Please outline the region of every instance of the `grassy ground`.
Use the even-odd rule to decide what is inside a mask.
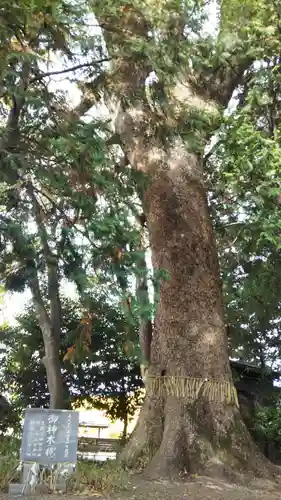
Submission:
[[[112,462],[104,463],[97,463],[82,461],[77,464],[75,472],[69,483],[68,494],[49,494],[47,485],[31,497],[35,500],[60,500],[64,497],[68,500],[93,500],[97,499],[104,500],[212,500],[281,500],[281,480],[280,485],[256,479],[252,481],[243,481],[244,486],[203,477],[195,476],[183,481],[162,481],[156,482],[148,481],[138,474],[130,474],[119,467],[117,463]],[[12,449],[8,450],[7,443],[5,448],[6,456],[0,448],[0,500],[7,499],[8,483],[20,480],[16,471],[18,463],[18,453]]]

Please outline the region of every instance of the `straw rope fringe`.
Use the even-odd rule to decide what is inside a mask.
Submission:
[[[217,402],[229,404],[233,404],[239,407],[237,392],[235,386],[229,382],[221,382],[204,379],[184,377],[166,376],[148,376],[146,379],[146,388],[148,392],[152,392],[154,394],[170,395],[184,398],[191,401],[195,401],[199,398],[207,399],[212,402]]]

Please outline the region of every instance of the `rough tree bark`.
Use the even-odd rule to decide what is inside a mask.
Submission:
[[[141,357],[141,363],[140,367],[143,380],[145,383],[146,372],[150,363],[151,355],[151,347],[153,327],[151,316],[151,307],[148,290],[148,279],[147,281],[148,272],[145,258],[146,236],[143,222],[139,220],[141,217],[135,218],[141,223],[141,244],[139,250],[142,254],[138,262],[139,273],[136,277],[136,295],[138,300],[140,311],[139,334],[139,342]]]
[[[150,174],[151,183],[145,194],[147,220],[150,233],[154,269],[164,269],[168,271],[168,279],[161,282],[160,296],[151,348],[151,365],[147,373],[148,393],[137,427],[128,446],[123,453],[122,459],[133,466],[140,458],[148,461],[147,471],[152,475],[165,476],[183,470],[208,474],[233,474],[234,470],[250,469],[257,473],[268,473],[265,461],[259,454],[242,421],[234,399],[230,401],[210,401],[203,391],[205,380],[232,384],[222,306],[220,277],[213,231],[208,211],[206,194],[203,181],[202,160],[175,142],[167,152],[159,143],[154,149],[151,142],[146,151],[142,144],[138,157],[142,159],[140,164],[135,164],[136,168],[141,168]],[[180,381],[186,379],[201,379],[203,384],[197,400],[189,400],[191,395],[180,388]],[[164,384],[171,377],[178,382],[179,388],[167,394],[155,391],[155,384],[149,384],[150,378]],[[136,146],[131,154],[136,155]]]
[[[224,325],[221,286],[215,239],[210,218],[203,176],[203,148],[201,153],[182,140],[176,130],[176,117],[171,120],[167,109],[167,121],[149,109],[141,92],[144,80],[151,68],[148,59],[137,60],[133,53],[128,56],[128,46],[133,35],[147,39],[148,26],[143,17],[131,5],[127,15],[120,16],[108,13],[106,5],[96,2],[98,6],[96,13],[102,27],[109,52],[116,60],[111,77],[111,88],[107,90],[107,102],[117,105],[114,124],[116,133],[120,136],[123,149],[133,168],[145,173],[149,181],[143,199],[150,236],[154,269],[165,269],[169,276],[160,284],[160,297],[152,340],[150,365],[147,374],[147,395],[135,430],[121,457],[126,464],[133,466],[140,461],[146,466],[146,472],[155,477],[171,475],[184,470],[189,472],[232,476],[240,472],[250,471],[258,475],[270,476],[274,467],[259,453],[243,423],[236,402],[228,356],[227,338]],[[174,92],[185,108],[205,112],[226,104],[249,62],[244,55],[238,65],[236,55],[230,66],[218,68],[207,75],[202,85],[203,73],[196,77],[187,73],[185,81],[187,92],[178,92],[180,85]],[[126,43],[127,53],[121,52]],[[209,99],[216,99],[210,105]],[[206,141],[207,133],[201,140]]]

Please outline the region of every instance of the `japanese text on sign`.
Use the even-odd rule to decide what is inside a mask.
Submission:
[[[50,464],[62,462],[68,462],[75,463],[76,459],[78,438],[78,432],[79,414],[73,411],[57,410],[31,409],[27,409],[25,414],[24,427],[21,450],[21,460],[37,462],[43,464]]]

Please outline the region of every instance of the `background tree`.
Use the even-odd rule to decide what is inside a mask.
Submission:
[[[62,332],[60,348],[60,361],[62,368],[62,377],[68,389],[71,406],[78,407],[86,401],[96,408],[105,409],[109,417],[124,420],[124,436],[127,432],[128,419],[133,416],[141,400],[140,390],[142,386],[137,357],[132,353],[129,360],[125,349],[128,338],[125,318],[121,310],[108,303],[104,298],[98,297],[92,299],[91,308],[94,317],[86,336],[81,334],[85,328],[85,319],[82,308],[77,308],[77,303],[71,301],[64,298],[62,302]],[[41,331],[34,307],[30,306],[28,310],[17,319],[17,327],[6,327],[2,332],[3,351],[1,365],[0,385],[2,390],[11,393],[11,408],[20,420],[26,407],[40,407],[47,408],[49,404],[49,397],[46,373],[41,360],[44,352],[44,345]],[[137,337],[137,326],[131,335],[132,340]]]
[[[277,61],[272,59],[248,71],[246,83],[237,95],[236,102],[237,107],[227,119],[218,137],[217,143],[208,159],[207,165],[208,177],[212,201],[212,213],[219,241],[227,319],[231,326],[230,337],[232,354],[249,361],[256,362],[262,366],[269,365],[279,369],[280,344],[279,340],[280,318],[280,280],[278,280],[280,263],[280,211],[279,207],[280,151],[280,144],[278,128],[279,104],[279,79]]]
[[[81,302],[87,310],[87,293],[91,286],[87,275],[97,273],[92,264],[95,251],[102,261],[105,255],[112,260],[125,249],[118,243],[127,244],[130,238],[120,236],[115,249],[104,243],[111,224],[112,236],[124,233],[124,223],[128,225],[126,215],[120,205],[120,194],[128,196],[134,194],[134,188],[125,184],[124,179],[113,163],[115,157],[105,141],[112,133],[105,120],[82,121],[81,117],[94,105],[96,99],[88,92],[84,76],[100,79],[102,63],[108,59],[100,57],[101,45],[88,34],[85,40],[87,9],[76,4],[72,7],[58,0],[43,8],[41,2],[35,2],[29,7],[20,2],[16,8],[7,2],[3,4],[2,11],[1,37],[3,44],[1,65],[3,85],[1,114],[3,119],[1,143],[1,204],[3,208],[1,219],[1,271],[3,282],[7,290],[24,291],[27,287],[31,291],[44,341],[44,363],[47,373],[51,407],[61,408],[68,404],[68,397],[61,373],[59,349],[62,329],[60,284],[63,278],[71,280],[78,289]],[[82,98],[78,106],[73,109],[66,92],[52,89],[49,77],[64,73],[72,75],[82,90]],[[62,70],[49,70],[50,60],[58,55],[62,59]],[[79,52],[79,58],[86,54],[87,60],[77,65],[76,48]],[[91,249],[87,251],[88,261],[81,258],[86,246]],[[110,200],[110,207],[101,204],[108,196]],[[86,71],[80,80],[77,75],[76,70]]]

